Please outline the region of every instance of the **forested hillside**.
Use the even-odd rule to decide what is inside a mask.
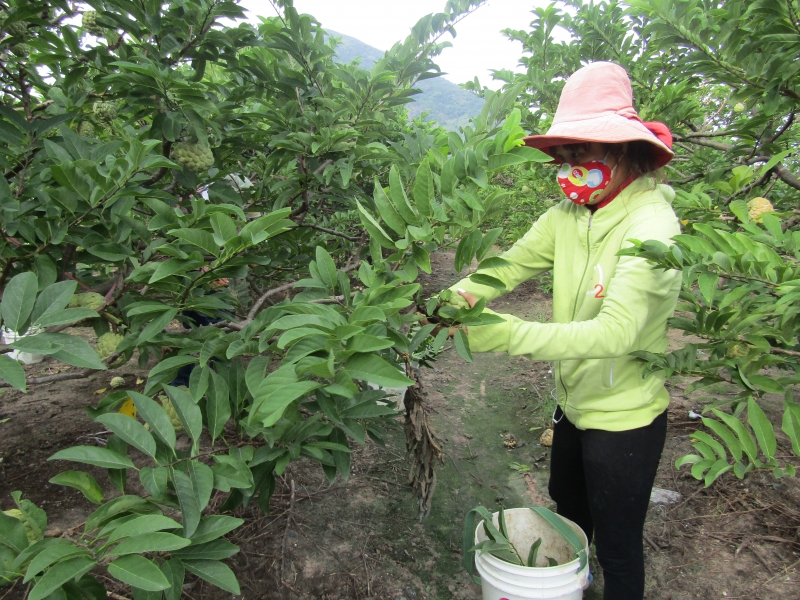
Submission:
[[[420,81],[418,87],[424,92],[414,97],[415,102],[408,106],[409,116],[414,119],[425,112],[429,113],[427,119],[436,121],[448,130],[456,130],[460,126],[468,124],[469,120],[479,114],[484,103],[483,99],[442,77]],[[336,48],[335,60],[346,63],[359,59],[361,68],[371,69],[375,62],[384,56],[385,53],[354,38],[328,29],[329,34],[339,39],[340,43]]]

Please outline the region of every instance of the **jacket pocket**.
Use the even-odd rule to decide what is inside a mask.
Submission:
[[[602,377],[601,384],[604,389],[610,389],[614,387],[615,381],[615,358],[611,358],[602,360]]]

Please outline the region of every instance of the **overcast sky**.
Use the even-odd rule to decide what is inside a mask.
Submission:
[[[492,84],[489,69],[515,69],[521,54],[521,44],[511,42],[499,32],[504,28],[527,29],[533,18],[532,9],[549,5],[549,0],[490,0],[457,26],[457,37],[452,42],[454,47],[444,51],[437,61],[441,69],[447,73],[446,78],[456,83],[462,83],[478,76],[482,84],[494,88],[499,86]],[[294,0],[297,10],[314,16],[325,28],[354,37],[367,44],[381,50],[388,50],[395,42],[404,40],[413,25],[424,15],[442,11],[446,0]],[[275,12],[267,0],[242,0],[241,4],[254,15],[273,16]]]

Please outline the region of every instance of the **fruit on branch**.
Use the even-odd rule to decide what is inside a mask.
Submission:
[[[111,332],[108,332],[99,337],[95,349],[102,361],[106,359],[114,354],[119,343],[124,339],[123,335]]]
[[[770,201],[763,197],[757,197],[752,199],[747,203],[748,211],[748,215],[751,220],[761,224],[763,219],[763,215],[770,212],[776,212]]]
[[[105,305],[105,299],[103,295],[95,292],[87,292],[89,293],[76,294],[72,297],[67,307],[81,307],[88,308],[92,310],[97,310]]]
[[[194,172],[201,172],[206,171],[214,165],[214,156],[209,146],[196,142],[179,142],[172,148],[172,156],[173,160],[183,167]]]
[[[81,24],[84,30],[93,35],[98,36],[104,35],[104,28],[97,24],[97,11],[91,10],[83,13]]]
[[[36,543],[39,539],[29,520],[21,510],[15,508],[8,510],[2,512],[9,517],[15,518],[23,523],[28,541],[30,545]]]
[[[176,433],[183,432],[183,426],[179,418],[176,410],[168,397],[164,395],[159,395],[158,398],[162,405],[162,406],[169,417],[172,425]]]
[[[111,379],[110,383],[110,387],[113,388],[117,388],[121,387],[125,385],[125,379],[120,376],[116,376]]]
[[[113,102],[96,102],[93,107],[93,111],[98,118],[99,119],[104,122],[111,122],[117,117],[117,109]]]
[[[737,358],[747,356],[750,349],[747,343],[737,342],[732,344],[727,348],[726,355],[727,358]]]
[[[11,52],[15,55],[23,58],[28,56],[31,52],[31,48],[28,44],[22,43],[18,43],[20,44],[15,44],[11,46]]]
[[[95,127],[91,121],[82,121],[78,127],[78,134],[83,137],[92,137],[95,132]]]
[[[0,13],[0,20],[4,21],[3,29],[8,35],[24,39],[27,37],[27,23],[23,21],[18,21],[11,23],[4,23],[9,17],[8,11],[2,10]]]
[[[740,102],[735,104],[733,108],[734,112],[738,114],[744,112],[745,108],[746,108],[744,104]]]

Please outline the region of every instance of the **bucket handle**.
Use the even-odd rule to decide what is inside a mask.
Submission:
[[[580,561],[579,571],[583,569],[588,561],[587,553],[579,537],[575,532],[560,516],[546,508],[538,506],[527,507],[536,513],[548,522],[573,548],[576,556]],[[472,548],[474,547],[475,523],[476,515],[481,516],[484,520],[491,519],[491,515],[485,507],[480,506],[469,511],[465,517],[465,526],[462,550],[463,565],[465,569],[475,583],[481,584],[481,578],[476,572]]]

